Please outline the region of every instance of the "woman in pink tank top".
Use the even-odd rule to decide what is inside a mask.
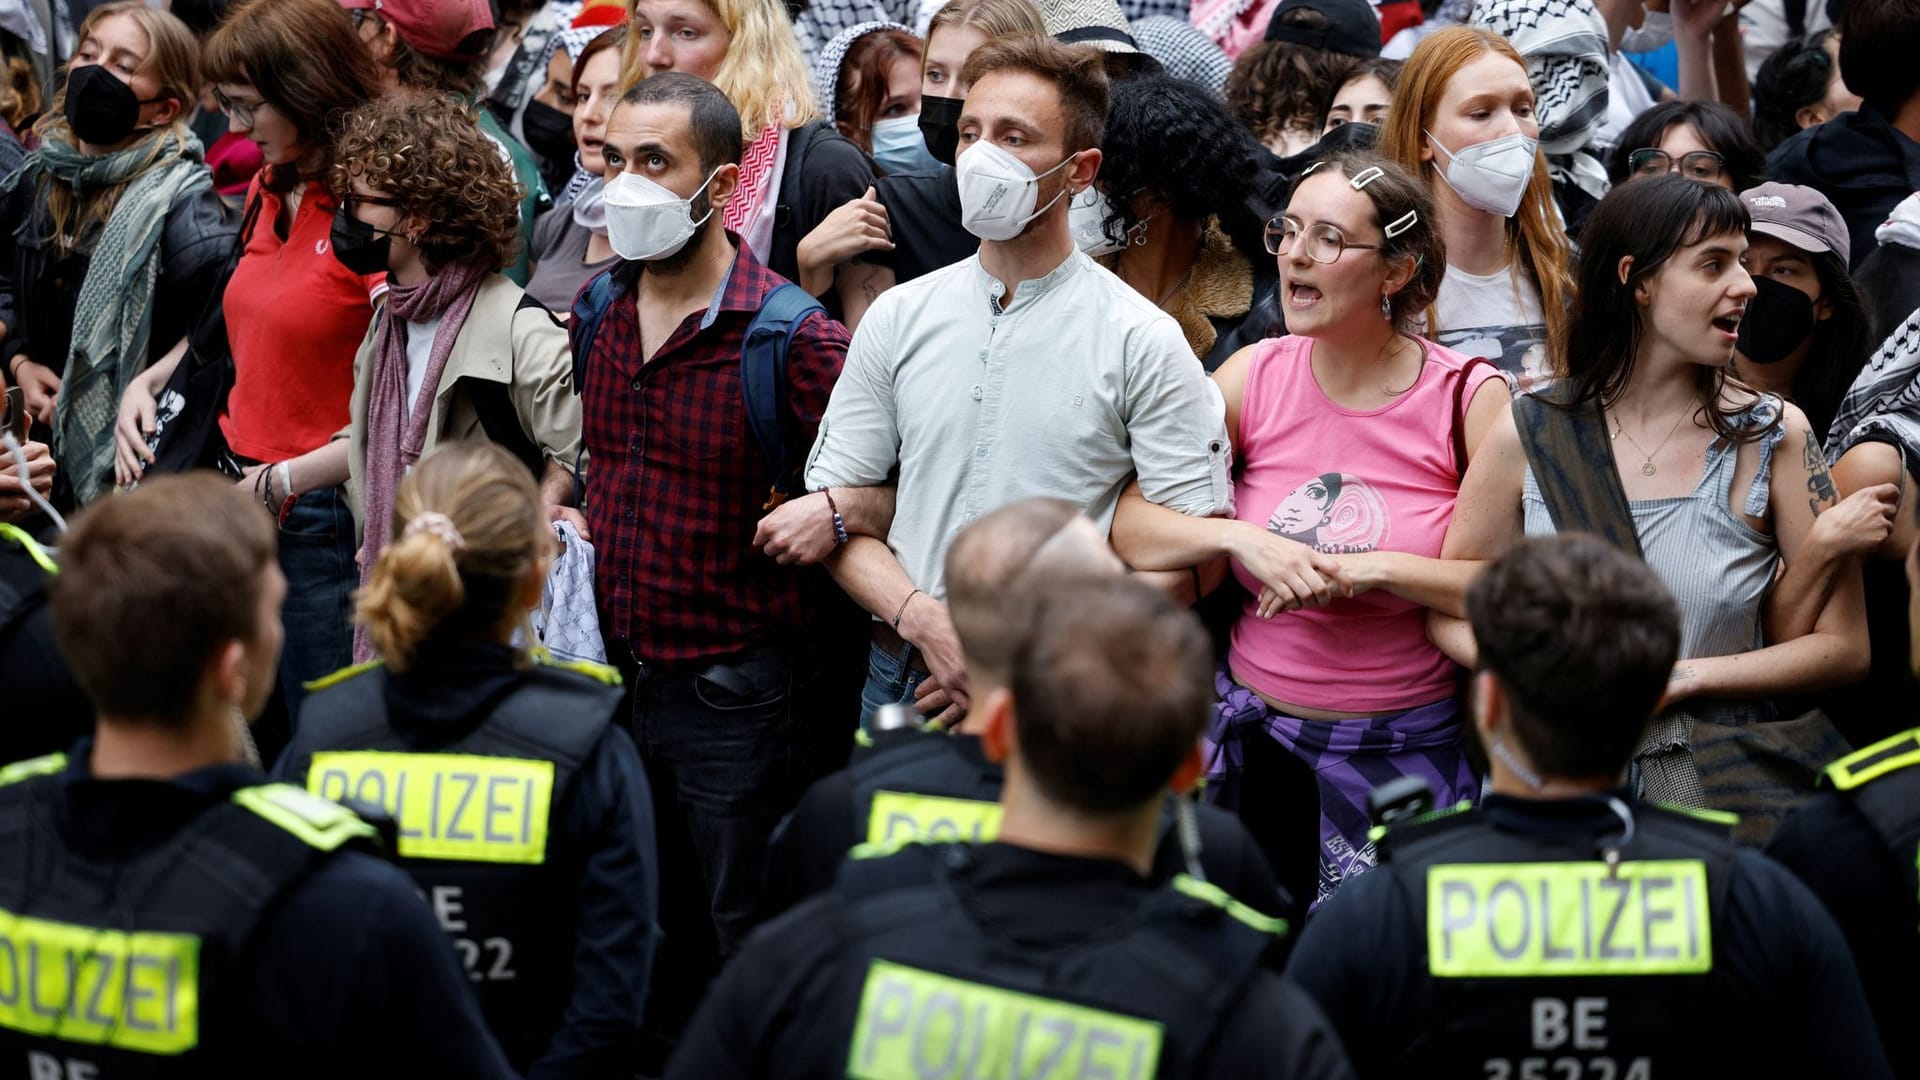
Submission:
[[[1225,563],[1249,594],[1235,623],[1213,719],[1209,797],[1238,809],[1265,847],[1283,883],[1320,901],[1342,881],[1374,865],[1365,796],[1397,775],[1423,777],[1441,806],[1476,797],[1479,786],[1467,756],[1454,694],[1455,667],[1425,636],[1426,609],[1460,614],[1473,565],[1438,558],[1471,449],[1507,408],[1508,394],[1494,367],[1420,338],[1409,329],[1432,301],[1445,269],[1445,254],[1427,188],[1375,155],[1340,155],[1308,171],[1296,184],[1286,212],[1267,223],[1267,245],[1277,256],[1290,336],[1243,349],[1217,371],[1237,466],[1235,518],[1197,519],[1155,507],[1132,491],[1122,502],[1112,530],[1114,546],[1137,569],[1159,569]]]

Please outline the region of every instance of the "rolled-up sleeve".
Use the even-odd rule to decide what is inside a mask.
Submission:
[[[901,440],[895,405],[893,373],[895,307],[884,293],[861,321],[848,346],[845,364],[833,389],[807,462],[806,483],[809,488],[877,486],[886,483],[899,458]]]
[[[1195,516],[1229,515],[1234,511],[1233,488],[1230,475],[1231,449],[1226,431],[1224,398],[1191,351],[1174,320],[1162,318],[1145,323],[1129,340],[1126,361],[1127,427],[1134,464],[1143,494],[1149,501]]]

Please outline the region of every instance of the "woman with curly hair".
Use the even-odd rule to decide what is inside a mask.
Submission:
[[[1470,565],[1440,559],[1441,547],[1473,449],[1507,410],[1508,392],[1491,365],[1420,337],[1418,326],[1445,273],[1444,247],[1427,186],[1376,154],[1336,154],[1311,167],[1294,185],[1283,214],[1266,223],[1266,246],[1276,257],[1291,336],[1249,344],[1213,375],[1224,399],[1234,467],[1236,518],[1191,518],[1149,503],[1134,485],[1122,498],[1111,529],[1114,548],[1135,569],[1163,571],[1225,563],[1246,593],[1234,620],[1209,737],[1216,749],[1208,798],[1236,809],[1262,844],[1282,885],[1318,903],[1344,880],[1374,865],[1365,797],[1373,786],[1400,775],[1420,775],[1443,806],[1478,795],[1454,695],[1455,666],[1425,636],[1428,609],[1462,615]]]
[[[1552,379],[1549,344],[1564,329],[1571,290],[1569,241],[1555,206],[1547,163],[1539,148],[1540,127],[1525,60],[1503,36],[1480,28],[1449,27],[1422,40],[1401,71],[1394,102],[1380,133],[1379,150],[1410,172],[1425,178],[1433,192],[1445,241],[1446,275],[1427,317],[1427,336],[1450,348],[1491,359],[1523,391]]]
[[[1077,244],[1134,289],[1176,318],[1195,354],[1211,372],[1240,348],[1286,330],[1276,300],[1273,267],[1260,248],[1261,225],[1245,202],[1259,168],[1259,147],[1217,99],[1196,84],[1161,75],[1148,75],[1113,85],[1100,172],[1094,186],[1075,198],[1070,209]]]
[[[621,82],[627,88],[658,72],[677,71],[710,82],[725,93],[742,117],[744,145],[739,190],[724,210],[724,228],[737,234],[767,267],[819,295],[832,315],[851,329],[875,297],[895,282],[892,268],[860,260],[839,262],[825,287],[815,284],[817,275],[802,275],[798,251],[801,240],[837,208],[861,197],[874,181],[873,164],[862,150],[819,116],[818,102],[785,5],[761,0],[633,0]]]
[[[506,446],[540,478],[542,502],[585,534],[585,522],[570,506],[581,421],[566,332],[539,304],[522,305],[524,291],[502,275],[519,241],[515,211],[520,195],[513,175],[464,106],[448,96],[393,92],[351,114],[337,143],[330,185],[342,202],[331,231],[335,256],[356,273],[389,272],[390,290],[355,358],[350,434],[345,452],[337,454],[348,476],[349,501],[362,528],[362,581],[388,540],[397,483],[420,457],[444,441],[481,436]],[[354,644],[357,659],[372,656],[371,642],[360,632]]]

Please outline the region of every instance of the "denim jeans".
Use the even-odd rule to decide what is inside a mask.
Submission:
[[[898,655],[877,643],[871,646],[867,680],[862,690],[860,728],[871,733],[874,714],[884,705],[897,703],[914,704],[916,689],[929,675],[910,666],[910,647]]]
[[[279,564],[288,586],[282,614],[285,639],[279,667],[279,689],[289,717],[297,727],[299,705],[305,695],[304,683],[338,671],[352,661],[352,595],[358,584],[355,524],[341,488],[332,488],[305,493],[296,500],[279,534]]]
[[[626,678],[630,697],[629,724],[648,774],[657,813],[663,940],[657,954],[653,985],[674,987],[674,992],[650,995],[647,1028],[654,1037],[672,1040],[684,1026],[721,959],[735,952],[755,922],[770,835],[814,777],[810,764],[820,757],[805,742],[817,734],[819,677],[813,664],[778,649],[764,648],[690,670],[656,670],[637,662],[619,641],[609,641],[609,654]]]

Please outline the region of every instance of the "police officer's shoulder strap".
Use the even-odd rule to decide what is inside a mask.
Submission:
[[[305,684],[305,689],[312,694],[333,688],[356,678],[384,668],[383,661],[376,659],[346,667],[332,673],[310,681]]]
[[[64,753],[56,753],[16,762],[0,767],[0,788],[33,778],[57,773],[66,767],[68,759]]]
[[[623,685],[623,680],[618,668],[606,664],[583,660],[570,660],[556,657],[543,647],[532,652],[533,660],[542,667],[567,672],[590,679],[604,686],[619,687]]]
[[[1650,820],[1670,820],[1679,822],[1694,829],[1703,830],[1723,839],[1731,839],[1733,831],[1740,823],[1739,815],[1733,813],[1675,803],[1657,802],[1643,803],[1640,808],[1644,815],[1651,811]]]
[[[911,763],[936,759],[954,752],[949,735],[933,733],[919,733],[912,736],[889,741],[886,745],[877,746],[873,753],[862,755],[848,766],[848,777],[857,792],[879,774],[891,772]]]
[[[1469,802],[1464,800],[1454,805],[1440,808],[1404,821],[1397,821],[1390,825],[1373,827],[1367,835],[1376,845],[1380,860],[1384,862],[1395,856],[1407,859],[1414,850],[1435,841],[1443,842],[1458,835],[1463,829],[1483,822],[1482,814]]]
[[[1826,768],[1823,779],[1838,791],[1850,792],[1888,774],[1920,765],[1920,728],[1914,728],[1876,743],[1839,759]]]
[[[232,802],[283,830],[314,849],[329,852],[356,841],[375,845],[378,831],[342,805],[318,797],[290,784],[274,783],[240,789],[233,793]]]
[[[1218,908],[1228,915],[1256,931],[1283,939],[1290,931],[1290,924],[1286,919],[1265,914],[1235,899],[1218,885],[1200,881],[1184,873],[1176,875],[1169,884],[1175,891]]]
[[[577,767],[601,740],[613,720],[624,695],[617,678],[612,683],[563,667],[537,664],[526,673],[526,678],[495,707],[486,728],[505,742],[521,744],[529,750],[553,758],[567,767]]]
[[[49,575],[57,575],[59,571],[58,565],[49,553],[29,534],[15,525],[0,523],[0,542],[9,543],[19,547],[39,568]]]

